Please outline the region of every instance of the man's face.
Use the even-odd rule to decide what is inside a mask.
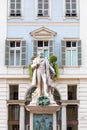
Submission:
[[[43,58],[44,57],[42,52],[40,52],[39,55],[40,58]]]

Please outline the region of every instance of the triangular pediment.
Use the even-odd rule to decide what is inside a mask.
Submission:
[[[44,27],[37,29],[31,32],[30,31],[31,36],[33,36],[35,38],[42,38],[40,39],[46,38],[47,40],[47,36],[49,38],[54,38],[52,37],[56,36],[57,33],[52,30],[51,30],[47,28]]]

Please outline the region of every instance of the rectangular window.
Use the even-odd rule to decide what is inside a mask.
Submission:
[[[10,92],[10,100],[18,100],[18,85],[11,85],[9,86]]]
[[[70,17],[76,17],[77,15],[77,0],[65,0],[65,16]]]
[[[61,47],[62,51],[62,65],[70,66],[74,66],[81,65],[81,41],[62,41],[62,49]]]
[[[38,0],[37,9],[38,7],[37,12],[37,16],[43,17],[44,16],[49,16],[49,0]]]
[[[11,120],[15,121],[19,120],[19,117],[20,109],[19,105],[9,105],[8,110],[8,114],[9,116],[8,117],[11,122]]]
[[[67,105],[66,110],[66,112],[67,116],[66,114],[67,118],[67,130],[78,130],[78,106],[76,105]]]
[[[14,66],[13,65],[19,66],[21,61],[20,57],[21,53],[20,41],[16,41],[15,43],[15,41],[11,41],[10,44],[10,53],[9,51],[10,55],[10,65]],[[19,43],[19,46],[16,45]]]
[[[6,43],[5,56],[5,63],[6,65],[15,66],[26,65],[26,41],[7,41],[6,39]]]
[[[19,124],[20,110],[20,106],[15,104],[16,105],[9,105],[8,108],[8,129],[11,130],[19,130]]]
[[[53,41],[36,41],[35,39],[33,46],[33,55],[35,56],[39,53],[37,52],[41,52],[39,51],[43,52],[45,58],[49,59],[50,56],[53,55]]]
[[[66,65],[69,66],[76,66],[77,64],[77,49],[76,42],[66,41]]]
[[[25,109],[25,130],[30,130],[30,112]]]
[[[77,85],[68,85],[68,100],[76,100],[77,98]]]
[[[21,0],[10,0],[10,16],[15,17],[13,16],[19,17],[17,16],[21,16]]]

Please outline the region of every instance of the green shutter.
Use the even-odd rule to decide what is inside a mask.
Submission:
[[[66,64],[65,59],[65,53],[66,43],[65,45],[66,41],[62,40],[61,47],[61,54],[62,52],[61,57],[62,66],[65,66],[65,62]]]
[[[53,55],[53,40],[50,40],[49,43],[49,57]]]
[[[26,64],[26,41],[22,41],[21,46],[21,65],[25,66]]]
[[[77,46],[78,44],[78,64],[80,67],[81,63],[81,40],[79,40]]]
[[[9,65],[9,41],[6,40],[5,47],[5,65]]]
[[[37,51],[38,41],[36,40],[34,40],[33,47],[33,56],[37,56]]]

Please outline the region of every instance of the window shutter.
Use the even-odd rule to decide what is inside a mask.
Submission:
[[[53,55],[53,40],[50,40],[49,43],[49,57]]]
[[[81,63],[81,40],[79,40],[78,43],[78,64],[80,67]]]
[[[6,40],[5,49],[5,65],[9,65],[9,41]]]
[[[37,56],[37,51],[38,41],[36,40],[34,40],[33,47],[33,56]]]
[[[61,58],[62,62],[61,60],[62,63],[62,66],[65,66],[65,52],[66,44],[64,43],[67,43],[63,40],[62,39],[61,48],[61,53],[62,53]]]
[[[21,46],[21,65],[24,65],[25,67],[26,63],[26,41],[22,41]]]

